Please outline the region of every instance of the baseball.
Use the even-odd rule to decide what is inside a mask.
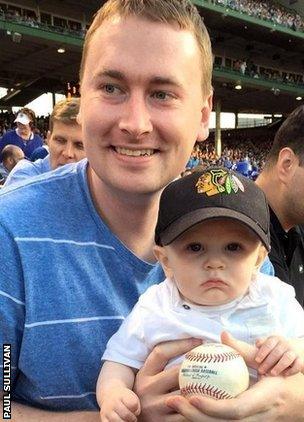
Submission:
[[[231,347],[218,343],[207,343],[193,349],[186,354],[179,373],[179,382],[181,394],[185,396],[194,395],[198,394],[216,399],[229,399],[235,397],[247,389],[249,385],[249,373],[245,362],[241,355]]]

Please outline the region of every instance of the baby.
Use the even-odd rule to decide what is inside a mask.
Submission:
[[[166,275],[165,281],[148,289],[141,297],[116,334],[110,339],[103,357],[104,363],[98,380],[97,397],[101,410],[101,421],[136,421],[140,411],[140,401],[132,389],[136,372],[144,363],[152,348],[160,342],[191,337],[200,338],[205,342],[220,342],[221,332],[227,330],[238,339],[257,345],[256,361],[259,375],[291,375],[303,370],[302,357],[304,350],[304,312],[296,300],[293,288],[275,277],[263,275],[259,269],[270,249],[269,218],[268,208],[264,194],[253,182],[238,174],[219,167],[191,174],[168,185],[162,194],[155,236],[155,254],[162,266]]]

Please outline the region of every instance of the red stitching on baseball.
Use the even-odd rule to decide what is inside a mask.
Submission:
[[[223,362],[230,361],[239,357],[239,353],[235,352],[227,352],[215,354],[203,353],[194,353],[190,351],[190,352],[185,355],[185,358],[192,362],[203,362],[207,363],[214,362]]]
[[[219,399],[229,399],[233,398],[233,397],[223,390],[220,390],[220,389],[205,383],[204,385],[195,383],[189,383],[181,389],[181,394],[185,396],[191,394],[201,394],[212,398]]]

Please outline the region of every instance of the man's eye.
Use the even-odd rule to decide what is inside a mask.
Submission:
[[[163,91],[158,91],[154,93],[153,94],[153,95],[156,99],[161,100],[165,100],[169,98],[169,94]]]
[[[202,250],[202,245],[198,243],[192,243],[194,244],[190,244],[187,246],[187,250],[191,251],[192,252],[198,252]]]
[[[227,245],[226,249],[229,251],[237,251],[241,250],[241,246],[237,243],[231,243]]]
[[[111,84],[104,84],[102,88],[106,93],[111,94],[116,93],[118,92],[118,88]]]
[[[62,138],[55,138],[55,140],[58,144],[62,145],[66,143],[66,140]]]

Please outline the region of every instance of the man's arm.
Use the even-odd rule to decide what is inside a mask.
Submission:
[[[79,411],[75,412],[52,412],[30,407],[14,402],[12,402],[12,417],[11,422],[23,422],[27,421],[36,422],[100,422],[99,412],[84,411],[82,412]],[[1,398],[0,402],[1,410],[3,406]]]

